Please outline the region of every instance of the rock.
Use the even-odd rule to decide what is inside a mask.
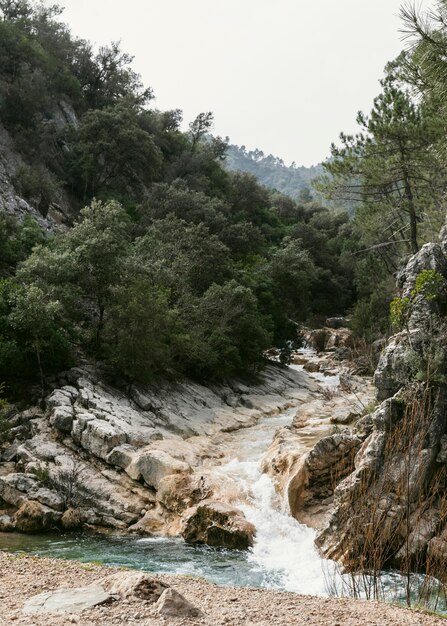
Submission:
[[[132,463],[135,459],[136,448],[128,444],[123,444],[123,445],[115,447],[108,455],[106,458],[107,463],[111,465],[125,469]]]
[[[37,501],[57,511],[64,511],[64,498],[55,491],[49,489],[45,487],[43,487],[34,492],[33,493],[33,498]]]
[[[332,329],[338,329],[349,326],[349,319],[345,317],[341,316],[337,316],[339,317],[331,317],[326,319],[326,326]]]
[[[81,435],[80,441],[83,448],[90,452],[101,459],[105,460],[112,449],[126,442],[126,436],[125,432],[103,420],[96,419],[87,421]]]
[[[331,419],[331,423],[337,424],[340,425],[347,425],[351,424],[357,420],[360,417],[360,413],[350,412],[349,413],[341,415],[333,416]]]
[[[82,512],[78,509],[72,508],[68,508],[63,514],[61,520],[62,527],[67,530],[73,530],[77,529],[81,527],[83,523],[83,519]]]
[[[99,581],[102,587],[111,594],[125,600],[130,599],[135,599],[144,600],[149,603],[155,603],[166,590],[170,587],[161,581],[144,573],[136,572],[120,572],[107,577]]]
[[[242,512],[223,503],[210,500],[206,500],[185,513],[185,524],[182,535],[187,543],[196,544],[204,544],[215,547],[244,550],[252,546],[256,530],[254,526],[246,520]]]
[[[291,359],[291,363],[294,365],[305,365],[308,361],[308,359],[298,355],[293,355]]]
[[[407,567],[409,560],[419,571],[426,563],[432,575],[428,558],[443,559],[445,538],[440,529],[445,520],[443,464],[447,461],[447,440],[445,421],[447,409],[447,391],[444,378],[447,362],[444,303],[447,295],[447,260],[444,254],[446,245],[427,244],[411,258],[397,279],[401,297],[411,298],[411,306],[405,330],[392,337],[382,353],[374,377],[380,406],[370,415],[360,419],[354,427],[353,435],[362,441],[355,457],[351,473],[341,480],[335,490],[335,506],[331,517],[315,540],[324,557],[339,560],[349,572],[360,568]],[[436,270],[444,279],[437,298],[430,299],[414,292],[417,278],[425,270]],[[430,376],[430,394],[423,382],[434,361],[436,370]]]
[[[447,435],[445,435],[441,438],[440,445],[440,449],[438,454],[436,458],[436,462],[439,463],[447,463]]]
[[[204,478],[197,475],[193,477],[187,474],[176,474],[164,477],[160,482],[157,493],[157,501],[161,503],[166,509],[174,513],[179,514],[201,501],[209,497],[211,493],[211,489],[206,484]]]
[[[14,516],[14,525],[16,530],[25,533],[33,533],[46,531],[53,527],[59,520],[61,515],[36,501],[27,500],[23,503]]]
[[[310,373],[320,372],[320,365],[319,363],[311,362],[307,362],[304,366],[304,370]]]
[[[145,391],[134,385],[131,388],[130,393],[131,397],[137,405],[139,407],[144,411],[157,411],[161,409],[163,405],[160,401],[156,396]]]
[[[202,611],[195,607],[182,595],[174,589],[170,588],[165,590],[159,599],[156,604],[156,611],[159,616],[164,617],[182,618],[189,617],[202,617],[203,615]]]
[[[14,529],[13,519],[10,516],[6,514],[0,514],[0,532],[12,532]]]
[[[175,459],[167,453],[162,450],[153,449],[140,453],[134,460],[125,470],[130,477],[135,480],[143,479],[147,485],[157,489],[161,480],[165,477],[172,474],[188,473],[191,472],[191,467],[186,463]]]
[[[73,399],[71,392],[62,389],[58,389],[53,392],[47,399],[46,397],[46,403],[47,409],[51,410],[61,406],[67,406],[71,407]]]
[[[340,432],[332,434],[321,439],[310,452],[301,459],[289,482],[287,492],[291,513],[298,521],[303,522],[307,521],[305,515],[308,508],[333,496],[337,483],[349,474],[354,469],[354,458],[361,446],[363,439],[356,433],[346,429]]]
[[[56,430],[67,433],[71,431],[73,422],[74,415],[74,411],[72,406],[57,406],[53,411],[50,418],[50,423]]]
[[[49,592],[37,595],[27,600],[23,608],[23,613],[27,615],[50,614],[75,614],[112,601],[114,597],[106,592],[102,586],[97,584],[95,584],[81,588],[64,588]]]

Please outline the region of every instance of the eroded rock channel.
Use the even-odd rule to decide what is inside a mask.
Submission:
[[[278,586],[293,591],[324,593],[323,565],[314,545],[315,528],[319,528],[330,515],[334,486],[352,460],[351,425],[366,408],[373,395],[371,380],[353,375],[329,352],[319,354],[307,349],[294,356],[294,363],[288,369],[269,364],[258,384],[249,386],[236,381],[225,386],[205,387],[189,382],[171,383],[152,389],[133,387],[126,396],[99,381],[92,370],[75,368],[58,377],[42,408],[35,407],[14,416],[15,441],[3,450],[0,474],[0,496],[3,502],[0,523],[2,531],[36,533],[60,528],[70,530],[85,528],[148,538],[148,542],[181,537],[189,544],[250,551],[244,559],[255,569],[273,573]],[[16,535],[9,535],[11,550],[19,544]],[[5,533],[1,547],[8,547]],[[32,548],[32,539],[23,544]]]

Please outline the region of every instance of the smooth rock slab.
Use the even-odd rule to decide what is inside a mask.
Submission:
[[[50,613],[66,614],[79,613],[85,610],[111,601],[114,597],[106,592],[101,585],[90,585],[90,586],[79,588],[64,588],[34,596],[25,602],[22,612],[25,614],[45,614]]]

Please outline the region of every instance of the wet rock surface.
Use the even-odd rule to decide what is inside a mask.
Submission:
[[[193,544],[206,544],[210,546],[239,550],[247,549],[252,546],[256,531],[255,527],[245,519],[242,512],[222,503],[209,500],[204,500],[197,506],[185,512],[185,523],[182,534],[186,542]]]

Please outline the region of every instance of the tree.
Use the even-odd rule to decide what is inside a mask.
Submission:
[[[128,103],[122,103],[99,110],[91,110],[85,114],[75,137],[75,153],[70,157],[72,176],[72,187],[81,189],[83,201],[99,194],[109,195],[112,191],[124,197],[140,197],[145,188],[156,178],[160,171],[162,156],[152,137],[140,126],[138,112]]]
[[[214,283],[221,283],[231,275],[231,262],[228,248],[222,243],[216,235],[212,235],[207,227],[203,224],[190,224],[171,215],[162,220],[156,220],[148,229],[147,233],[135,242],[135,261],[138,267],[143,267],[158,284],[170,290],[176,299],[181,298],[184,293],[191,293],[201,295]]]
[[[214,117],[212,112],[207,112],[205,113],[201,113],[190,123],[189,128],[189,133],[191,138],[193,150],[196,146],[205,136],[211,129],[214,123]]]
[[[140,76],[130,68],[133,57],[122,51],[118,42],[113,42],[108,46],[101,47],[96,55],[92,55],[90,46],[85,49],[85,53],[79,61],[76,72],[81,84],[87,107],[94,109],[98,109],[115,104],[124,99],[131,100],[133,104],[140,107],[148,103],[153,97],[152,89],[142,87]]]
[[[9,326],[16,332],[21,344],[29,354],[33,355],[36,360],[41,385],[42,395],[45,391],[44,372],[45,363],[50,363],[54,366],[63,362],[69,350],[69,344],[66,334],[63,329],[62,307],[60,302],[53,300],[41,289],[35,285],[20,287],[12,292],[11,304],[12,310],[8,317]]]
[[[104,331],[104,354],[107,362],[112,366],[114,375],[131,383],[136,381],[144,383],[150,382],[155,376],[164,373],[172,364],[172,345],[174,341],[176,313],[169,306],[169,293],[154,284],[146,277],[129,275],[123,283],[113,289],[113,298]]]
[[[222,285],[212,285],[199,301],[193,299],[185,303],[182,311],[183,333],[180,356],[186,367],[186,371],[202,379],[211,378],[219,379],[248,372],[256,373],[262,363],[262,353],[271,345],[270,320],[259,312],[256,298],[251,290],[233,280]]]
[[[294,321],[304,320],[311,307],[311,287],[316,278],[316,268],[308,252],[302,248],[300,241],[285,238],[280,248],[274,252],[268,270],[277,300],[281,302],[287,315]]]
[[[435,147],[443,135],[442,125],[438,124],[431,108],[413,101],[408,91],[400,87],[393,75],[388,75],[382,82],[383,91],[374,101],[374,105],[369,118],[360,112],[357,120],[363,131],[354,136],[341,135],[342,147],[332,146],[332,159],[324,164],[330,176],[320,181],[319,188],[330,197],[361,202],[365,208],[365,218],[376,221],[376,237],[380,245],[392,245],[397,248],[402,243],[413,253],[419,249],[418,226],[425,218],[428,211],[439,203],[445,188],[444,177],[445,168],[438,158]]]
[[[0,0],[0,14],[3,18],[3,21],[26,20],[32,15],[33,10],[31,4],[26,0]]]
[[[69,316],[75,319],[87,319],[92,332],[91,340],[96,349],[100,348],[105,317],[112,298],[112,288],[120,282],[124,259],[128,251],[130,238],[128,217],[121,205],[113,201],[106,203],[95,201],[90,205],[81,210],[80,218],[68,233],[55,238],[51,246],[47,248],[38,247],[22,266],[17,276],[25,285],[36,285],[39,289],[49,290],[63,302]]]

